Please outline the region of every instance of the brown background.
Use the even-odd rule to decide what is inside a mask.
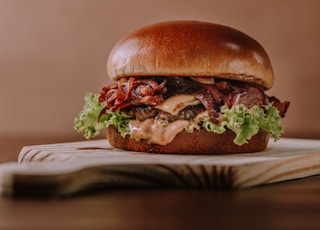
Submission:
[[[319,106],[318,99],[320,95],[319,83],[320,67],[320,1],[314,0],[294,1],[276,0],[262,1],[250,0],[238,1],[188,0],[181,1],[165,0],[158,1],[148,0],[109,0],[104,1],[94,0],[0,0],[0,136],[49,135],[79,137],[73,130],[73,120],[83,105],[83,95],[88,91],[99,92],[103,85],[110,83],[105,70],[105,64],[109,51],[118,39],[132,30],[144,25],[165,20],[187,19],[217,22],[240,29],[258,40],[266,49],[272,62],[276,76],[275,87],[267,93],[292,102],[289,113],[284,122],[286,129],[286,136],[312,138],[320,138]]]

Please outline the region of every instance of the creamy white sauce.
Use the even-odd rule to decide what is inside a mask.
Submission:
[[[131,137],[138,140],[142,139],[146,139],[149,141],[148,142],[161,145],[165,145],[171,142],[177,134],[183,131],[185,126],[188,122],[187,120],[179,120],[169,123],[164,123],[159,121],[152,118],[150,118],[143,121],[135,120],[130,121],[129,124],[130,131]]]
[[[177,120],[173,122],[169,123],[164,122],[159,120],[155,120],[154,118],[150,118],[143,121],[136,120],[132,120],[129,122],[129,126],[131,138],[138,139],[136,140],[145,139],[149,141],[147,142],[161,145],[165,145],[169,143],[174,139],[177,134],[181,132],[185,129],[189,132],[191,132],[195,129],[199,128],[198,124],[200,120],[207,116],[207,112],[203,112],[198,114],[194,119],[190,121],[184,120]]]

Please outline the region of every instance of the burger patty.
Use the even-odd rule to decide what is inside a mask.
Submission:
[[[119,109],[125,112],[134,111],[135,115],[138,120],[143,120],[152,117],[157,117],[164,120],[173,121],[179,119],[184,119],[188,120],[193,118],[199,111],[207,110],[211,121],[215,123],[219,122],[220,107],[226,105],[230,108],[235,104],[242,104],[249,108],[255,105],[262,106],[271,103],[279,110],[281,117],[284,117],[290,102],[281,102],[275,97],[270,97],[266,95],[263,89],[257,85],[243,82],[230,80],[214,79],[214,84],[204,84],[187,77],[131,77],[127,79],[122,79],[116,84],[104,88],[100,95],[100,102],[105,106],[105,110],[110,109],[113,111]],[[155,106],[172,96],[181,94],[191,94],[201,102],[200,106],[187,107],[174,116],[154,108]]]
[[[176,120],[191,120],[198,114],[205,111],[205,108],[201,105],[197,105],[195,106],[189,106],[182,110],[176,115],[173,115],[167,112],[163,111],[162,110],[148,107],[143,108],[139,107],[134,108],[132,111],[134,112],[135,116],[136,119],[142,121],[149,118],[155,118],[160,120],[164,120],[170,122],[172,122]]]

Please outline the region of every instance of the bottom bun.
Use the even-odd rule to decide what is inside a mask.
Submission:
[[[269,135],[266,131],[261,130],[255,135],[246,144],[239,146],[233,143],[233,139],[235,138],[235,134],[231,131],[227,131],[222,134],[217,134],[203,130],[197,130],[192,133],[188,133],[184,131],[178,134],[173,141],[166,145],[151,144],[146,140],[137,141],[129,137],[128,134],[124,139],[114,126],[109,126],[106,130],[106,135],[109,142],[113,147],[126,150],[132,151],[154,153],[188,154],[200,155],[211,154],[225,154],[246,153],[262,151],[267,147],[269,139]]]

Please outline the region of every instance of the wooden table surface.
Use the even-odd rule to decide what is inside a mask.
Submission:
[[[297,180],[288,181],[274,184],[237,190],[221,190],[217,191],[209,190],[154,189],[123,189],[91,191],[71,197],[0,197],[0,229],[320,229],[320,175]],[[75,141],[74,137],[65,138],[61,137],[56,138],[48,137],[35,138],[27,137],[0,137],[0,163],[16,161],[20,150],[22,146],[40,144]]]

